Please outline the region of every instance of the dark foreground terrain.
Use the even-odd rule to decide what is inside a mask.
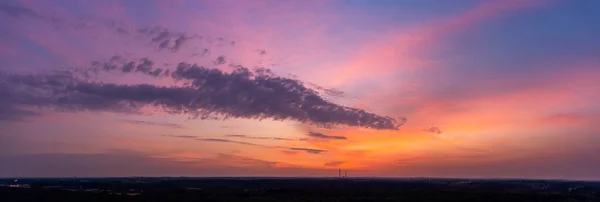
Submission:
[[[31,201],[35,202],[50,201],[64,202],[79,201],[91,202],[96,201],[126,202],[147,201],[228,201],[356,201],[484,201],[489,202],[550,201],[600,201],[600,183],[595,182],[521,180],[476,180],[454,179],[382,179],[352,178],[338,179],[316,178],[310,179],[286,178],[91,178],[81,179],[73,178],[71,179],[23,179],[16,181],[12,179],[0,180],[0,201],[12,202]]]

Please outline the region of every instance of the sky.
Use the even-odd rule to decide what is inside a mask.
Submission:
[[[377,0],[373,1],[351,0],[296,1],[250,0],[197,1],[165,0],[94,1],[90,0],[4,0],[0,5],[0,177],[71,177],[154,176],[257,176],[334,177],[339,169],[347,170],[350,177],[539,178],[550,179],[600,180],[600,116],[600,11],[600,0]]]

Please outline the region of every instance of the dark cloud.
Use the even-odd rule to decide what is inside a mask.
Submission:
[[[259,70],[252,72],[245,68],[239,68],[231,73],[224,73],[217,69],[208,69],[200,66],[184,63],[180,63],[176,70],[170,75],[177,80],[186,80],[191,81],[192,86],[197,88],[202,92],[209,92],[215,96],[207,96],[213,105],[211,107],[218,108],[223,113],[231,117],[241,117],[261,119],[270,118],[277,120],[293,119],[298,121],[311,123],[322,126],[344,125],[379,129],[397,129],[401,124],[395,119],[366,112],[364,110],[336,105],[322,98],[314,91],[305,87],[300,81],[282,77],[271,76],[269,70]]]
[[[294,141],[295,139],[288,138],[274,137],[270,139],[277,140],[290,141]]]
[[[111,60],[103,62],[94,62],[92,71],[116,71],[125,73],[138,72],[156,77],[161,76],[169,77],[175,80],[190,82],[189,86],[176,88],[154,87],[157,92],[150,92],[151,84],[142,87],[147,90],[145,97],[146,104],[152,103],[166,108],[176,113],[190,113],[197,117],[211,117],[261,119],[270,118],[276,120],[294,120],[306,123],[314,124],[320,127],[330,127],[341,125],[379,129],[397,129],[404,124],[405,120],[373,114],[360,109],[337,105],[319,96],[317,92],[307,87],[299,80],[276,76],[268,69],[259,69],[252,71],[243,67],[239,67],[231,73],[224,72],[218,69],[212,69],[188,63],[180,63],[175,70],[169,71],[154,67],[155,63],[146,58],[142,58],[139,62],[133,61]],[[141,86],[112,86],[112,90],[130,91]],[[167,95],[175,97],[161,97]],[[149,96],[155,96],[151,100]]]
[[[21,121],[30,117],[40,115],[44,108],[51,107],[54,101],[51,97],[48,91],[54,89],[51,87],[57,83],[68,82],[58,73],[51,76],[42,77],[34,75],[11,75],[0,72],[0,100],[0,121]],[[37,86],[34,88],[29,86]]]
[[[130,124],[141,125],[158,126],[174,128],[183,128],[180,124],[168,123],[163,123],[146,121],[134,120],[122,120],[122,122],[128,123]]]
[[[191,37],[187,37],[184,35],[182,35],[178,37],[174,40],[174,44],[172,48],[171,49],[172,51],[176,51],[180,49],[183,45],[184,43],[190,39],[191,39]]]
[[[168,48],[170,41],[170,39],[168,39],[164,41],[159,44],[159,49],[164,49]]]
[[[156,27],[137,29],[137,33],[150,38],[150,42],[158,46],[159,50],[167,49],[175,52],[181,49],[185,43],[192,39],[204,39],[204,37],[200,37],[196,35],[192,35],[184,33],[180,33],[174,32],[170,30],[159,26],[154,26]]]
[[[190,81],[190,86],[180,87],[166,87],[147,84],[129,85],[124,85],[86,81],[76,77],[69,72],[28,75],[7,75],[2,78],[11,86],[4,89],[2,93],[24,96],[11,99],[20,99],[20,104],[28,104],[37,107],[51,107],[72,111],[85,110],[104,110],[118,112],[137,112],[141,107],[152,106],[160,108],[167,112],[175,114],[188,114],[198,119],[232,118],[262,119],[269,118],[276,120],[283,120],[290,119],[325,127],[330,127],[336,125],[344,125],[380,129],[397,129],[400,125],[395,119],[366,112],[364,110],[337,105],[322,98],[296,80],[254,73],[244,68],[237,69],[231,73],[226,73],[216,69],[211,69],[185,63],[181,63],[170,75],[173,79]],[[136,66],[136,71],[152,75],[157,71],[149,60],[145,60]],[[113,68],[105,65],[102,70],[119,70],[118,66]],[[27,89],[30,91],[20,91],[14,89]],[[40,99],[46,102],[35,102]],[[126,64],[121,69],[127,68]]]
[[[201,55],[204,56],[210,55],[211,53],[211,51],[209,49],[205,48],[204,48]]]
[[[209,37],[205,37],[199,36],[195,34],[191,34],[169,30],[169,29],[158,26],[149,27],[138,29],[134,28],[132,25],[122,24],[110,28],[121,34],[126,35],[130,33],[136,33],[138,37],[141,37],[147,39],[149,43],[153,44],[158,50],[169,50],[173,52],[177,52],[183,48],[185,44],[188,44],[192,40],[198,40],[210,46],[212,42]],[[210,52],[208,48],[203,48],[204,50],[203,56]]]
[[[296,140],[294,139],[289,138],[273,137],[264,137],[254,136],[240,135],[236,134],[232,134],[230,135],[226,135],[226,137],[240,138],[249,139],[256,139],[273,140],[291,141],[292,141]]]
[[[431,133],[441,134],[443,132],[437,127],[430,127],[423,130]]]
[[[310,132],[309,131],[308,136],[316,138],[329,139],[346,140],[347,138],[343,136],[331,136],[316,132]]]
[[[214,62],[215,65],[225,64],[226,62],[226,60],[224,56],[218,56],[216,60]]]
[[[315,149],[305,148],[289,148],[290,150],[299,151],[304,151],[308,153],[316,154],[320,154],[328,151],[326,150]]]
[[[340,161],[331,161],[326,163],[325,162],[324,166],[331,167],[335,167],[340,165],[346,162]]]

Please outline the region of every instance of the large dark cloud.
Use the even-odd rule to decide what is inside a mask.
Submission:
[[[114,57],[107,61],[93,63],[93,67],[85,72],[99,72],[103,71],[127,73],[141,73],[156,77],[166,77],[179,81],[184,81],[190,84],[184,87],[162,87],[150,85],[124,85],[91,83],[85,82],[73,87],[73,90],[98,97],[110,102],[125,101],[139,105],[154,105],[174,113],[183,113],[190,114],[197,118],[234,118],[288,120],[294,120],[304,123],[314,124],[321,127],[330,127],[338,125],[379,129],[397,129],[404,123],[405,119],[396,119],[367,112],[361,109],[341,106],[331,102],[320,96],[318,92],[307,87],[299,80],[276,76],[269,69],[257,69],[253,71],[243,67],[239,67],[230,73],[193,64],[185,63],[179,63],[176,69],[171,71],[157,67],[150,59],[143,58],[138,61],[125,60],[119,57]]]
[[[293,120],[325,127],[341,125],[379,129],[397,129],[402,123],[393,118],[374,114],[360,109],[341,106],[326,100],[310,89],[303,86],[300,81],[271,75],[259,72],[252,72],[245,68],[240,68],[230,73],[223,72],[217,69],[211,69],[193,64],[181,63],[170,75],[172,79],[189,81],[191,85],[181,87],[173,86],[167,87],[148,84],[129,85],[95,82],[79,79],[69,72],[63,72],[29,75],[17,75],[5,74],[2,78],[6,84],[1,92],[5,95],[11,95],[12,103],[7,104],[28,105],[38,107],[51,107],[69,110],[105,110],[119,112],[135,112],[145,106],[152,106],[160,108],[167,112],[175,114],[187,114],[199,119],[222,118],[241,118],[262,120],[268,118],[276,120]],[[157,68],[152,67],[150,60],[145,60],[135,68],[143,73],[153,75]],[[127,66],[108,68],[124,70]]]
[[[343,136],[331,136],[316,132],[310,132],[309,131],[308,136],[316,138],[327,139],[333,139],[342,140],[346,140],[347,138]]]

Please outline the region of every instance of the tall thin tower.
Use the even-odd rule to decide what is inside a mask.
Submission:
[[[341,173],[341,169],[339,169],[338,171],[338,175],[341,179],[342,176]]]

